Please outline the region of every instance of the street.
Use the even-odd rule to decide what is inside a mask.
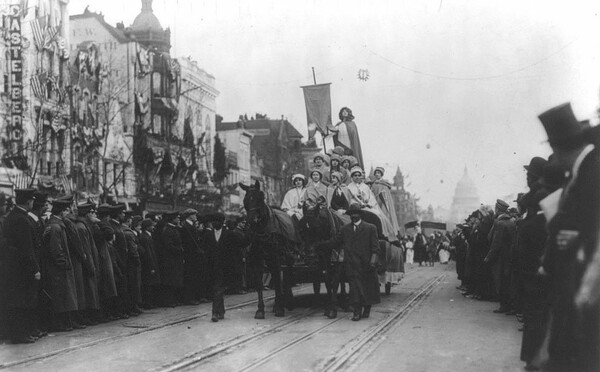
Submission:
[[[390,296],[382,295],[382,303],[373,307],[370,318],[352,323],[350,312],[340,312],[335,320],[324,317],[321,303],[323,296],[316,301],[310,284],[295,287],[296,308],[280,319],[268,312],[266,320],[254,320],[255,293],[227,296],[225,320],[214,324],[210,320],[210,304],[158,309],[145,312],[141,316],[66,333],[54,333],[32,345],[0,345],[0,369],[14,371],[178,371],[182,370],[239,371],[261,370],[268,371],[343,371],[348,370],[409,371],[520,371],[522,365],[519,360],[520,340],[519,323],[512,317],[491,313],[497,304],[466,299],[455,288],[458,284],[453,263],[432,267],[407,267],[407,272],[401,283],[393,288]],[[267,291],[267,309],[271,309],[273,291]]]

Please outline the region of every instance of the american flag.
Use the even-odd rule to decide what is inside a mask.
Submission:
[[[33,75],[30,80],[31,85],[31,89],[36,97],[41,100],[46,98],[46,73],[44,73],[37,75]]]
[[[64,189],[67,194],[72,194],[73,192],[73,185],[69,176],[65,175],[61,175],[60,178],[61,183]]]
[[[52,43],[55,39],[58,34],[59,30],[59,26],[48,26],[46,29],[43,47],[45,49],[52,49],[53,44]]]
[[[33,20],[31,23],[32,31],[33,35],[34,43],[38,50],[42,49],[45,43],[44,29],[46,29],[47,17],[43,16]]]
[[[20,173],[15,176],[13,180],[13,184],[15,189],[25,189],[30,187],[31,181],[31,177],[26,174],[22,173]]]

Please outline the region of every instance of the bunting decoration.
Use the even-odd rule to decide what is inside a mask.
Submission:
[[[40,50],[43,48],[45,41],[44,31],[46,27],[47,19],[46,15],[35,19],[31,21],[32,32],[33,34],[34,43],[37,49]]]

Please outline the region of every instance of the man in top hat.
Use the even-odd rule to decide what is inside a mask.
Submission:
[[[39,265],[39,259],[35,254],[35,247],[34,236],[36,232],[29,220],[28,213],[32,208],[35,190],[31,189],[15,189],[16,199],[16,206],[9,214],[4,222],[5,246],[1,247],[5,266],[3,268],[5,291],[3,302],[6,310],[8,330],[8,336],[12,343],[33,343],[36,339],[34,335],[37,321],[35,312],[38,302],[38,292],[41,275]]]
[[[182,304],[183,299],[184,279],[184,250],[181,237],[180,228],[180,213],[176,211],[163,214],[163,220],[165,221],[165,225],[160,236],[162,241],[160,268],[163,291],[163,302],[168,306],[176,306]]]
[[[289,215],[299,221],[302,219],[303,215],[301,202],[306,191],[306,187],[307,181],[305,176],[301,174],[295,174],[292,176],[292,180],[294,187],[287,192],[284,197],[283,201],[281,205],[281,209]]]
[[[202,283],[201,269],[203,260],[205,255],[204,248],[201,243],[198,230],[196,226],[197,222],[197,210],[189,208],[181,212],[181,239],[184,252],[184,303],[192,305],[199,305],[201,297],[206,297],[201,293]]]
[[[156,251],[152,234],[153,234],[156,224],[154,220],[147,218],[141,221],[141,227],[142,231],[139,237],[140,243],[139,250],[142,267],[142,300],[144,308],[149,309],[156,307],[158,303],[158,298],[160,282],[160,276]]]
[[[574,298],[582,278],[599,247],[600,203],[600,150],[584,138],[588,126],[575,119],[570,103],[565,103],[541,114],[539,118],[548,134],[548,141],[553,151],[552,163],[561,167],[569,175],[558,205],[558,212],[548,221],[549,241],[544,258],[542,272],[550,274],[553,285],[551,292],[555,294],[552,306],[552,323],[550,328],[549,357],[549,366],[558,370],[600,370],[600,304],[597,303],[581,309],[576,308]]]
[[[496,295],[498,296],[500,303],[500,308],[493,311],[496,313],[506,313],[512,310],[510,298],[511,252],[512,245],[516,236],[516,227],[515,222],[507,212],[508,208],[508,204],[502,200],[498,199],[495,206],[495,220],[491,231],[488,236],[490,247],[489,251],[484,259],[485,263],[491,266]]]
[[[71,212],[72,200],[57,199],[52,202],[52,214],[46,224],[43,235],[42,254],[42,259],[48,278],[48,292],[52,301],[53,321],[53,331],[71,331],[74,327],[83,328],[80,324],[72,322],[72,317],[78,309],[77,287],[67,234],[67,228],[64,221]]]
[[[344,225],[333,240],[335,245],[339,247],[343,252],[344,271],[348,280],[350,288],[349,301],[353,305],[354,313],[352,319],[354,321],[369,317],[371,306],[380,302],[379,289],[379,282],[376,271],[379,249],[377,227],[362,220],[362,207],[357,204],[351,204],[346,213],[351,217],[351,223]],[[330,317],[335,315],[330,312]]]
[[[121,226],[127,246],[127,269],[128,267],[127,275],[129,299],[128,304],[128,310],[131,315],[137,316],[143,312],[140,307],[142,303],[141,290],[141,263],[139,253],[139,241],[133,223],[134,217],[137,221],[138,226],[141,221],[141,217],[133,216],[133,211],[125,211]]]

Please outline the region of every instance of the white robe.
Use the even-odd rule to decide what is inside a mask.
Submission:
[[[281,209],[285,211],[288,215],[293,216],[295,215],[300,220],[303,216],[301,205],[302,200],[307,189],[303,187],[301,188],[294,188],[288,191],[285,195],[283,201],[281,205]]]

